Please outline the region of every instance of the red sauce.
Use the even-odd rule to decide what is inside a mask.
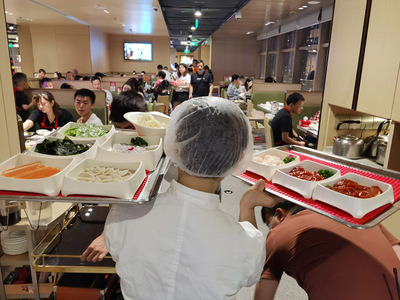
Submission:
[[[361,185],[351,180],[347,179],[343,179],[338,182],[332,187],[328,187],[328,188],[340,193],[350,196],[360,198],[371,198],[376,196],[383,192],[382,191],[378,186],[373,186],[369,187]]]
[[[289,173],[289,175],[303,180],[310,181],[318,181],[323,180],[326,178],[315,171],[314,172],[306,171],[303,167],[297,166],[298,167],[294,167]]]

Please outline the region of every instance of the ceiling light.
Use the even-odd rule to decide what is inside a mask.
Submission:
[[[202,16],[201,9],[202,8],[198,7],[194,9],[196,10],[195,11],[194,15],[197,17],[198,17]]]
[[[304,8],[305,8],[309,7],[306,5],[301,6]]]
[[[14,28],[14,26],[9,26],[9,30],[13,30]]]
[[[270,21],[270,22],[265,23],[265,26],[268,26],[275,23],[274,21]]]
[[[33,19],[31,18],[20,17],[21,20],[33,21]]]
[[[303,7],[299,7],[298,10],[303,10],[304,8]]]
[[[109,11],[106,9],[102,10],[107,14],[109,14]]]
[[[249,35],[253,33],[253,32],[254,31],[250,31],[245,34]]]
[[[320,3],[320,1],[308,1],[307,3],[311,5],[315,5]]]
[[[188,35],[189,38],[193,38],[192,37],[191,33],[190,35]]]
[[[196,30],[196,29],[195,25],[192,25],[191,28],[192,31]]]

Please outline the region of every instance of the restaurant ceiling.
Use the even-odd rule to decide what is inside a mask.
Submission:
[[[267,22],[273,22],[277,24],[293,15],[301,16],[314,10],[318,10],[332,4],[335,0],[320,0],[318,5],[310,5],[308,0],[162,0],[158,1],[154,0],[71,0],[65,1],[43,0],[4,0],[6,12],[6,19],[8,23],[17,24],[52,25],[77,25],[81,24],[93,26],[108,34],[122,34],[164,36],[170,36],[172,44],[179,50],[183,50],[186,46],[181,45],[181,41],[187,42],[190,30],[193,33],[192,41],[199,40],[199,45],[211,35],[235,37],[249,35],[255,36],[265,28]],[[195,22],[194,10],[197,6],[201,8],[202,16],[198,18],[198,28],[193,31],[189,29]],[[241,18],[234,17],[238,10],[241,14]],[[298,9],[303,6],[308,8]],[[155,6],[159,8],[156,12]]]

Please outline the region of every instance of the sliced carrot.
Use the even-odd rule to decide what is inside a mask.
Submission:
[[[26,178],[26,177],[39,172],[42,170],[43,170],[47,167],[45,166],[38,166],[38,167],[28,170],[25,171],[25,172],[17,174],[18,175],[12,176],[15,178]]]
[[[44,166],[45,165],[40,165],[40,162],[37,163],[28,164],[23,168],[16,168],[15,167],[13,171],[8,170],[6,171],[11,171],[4,174],[2,172],[2,176],[21,179],[37,179],[49,177],[54,175],[60,172],[61,170],[56,168]]]
[[[47,167],[44,169],[38,170],[37,172],[31,173],[23,177],[25,179],[35,179],[46,178],[54,175],[60,172],[61,171],[55,168]]]
[[[41,165],[33,165],[25,168],[13,171],[3,175],[3,176],[10,177],[16,177],[20,175],[25,174],[27,172],[29,172],[38,168]]]
[[[9,169],[2,171],[2,175],[4,175],[11,172],[18,170],[19,170],[35,165],[40,165],[40,161],[37,161],[35,162],[23,165]]]

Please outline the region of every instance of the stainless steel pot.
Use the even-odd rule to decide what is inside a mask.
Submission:
[[[378,144],[379,145],[381,143],[388,143],[389,137],[388,135],[379,135],[376,140],[372,143],[369,153],[369,156],[373,157],[377,157]]]
[[[367,155],[371,157],[376,157],[377,155],[377,147],[380,142],[388,142],[388,136],[387,131],[391,121],[392,120],[388,119],[380,123],[378,127],[377,132],[375,135],[368,137],[365,140],[365,145],[363,154]],[[382,129],[385,124],[387,124],[383,135],[379,135]]]
[[[356,136],[350,135],[343,135],[335,138],[333,145],[333,154],[336,155],[341,156],[352,159],[357,159],[361,157],[364,149],[364,141],[360,138]],[[339,130],[340,126],[345,123],[349,124],[354,123],[360,124],[360,121],[352,120],[343,121],[338,124],[336,129]]]
[[[352,159],[356,159],[360,158],[363,152],[364,146],[364,141],[361,139],[355,136],[351,135],[345,135],[337,137],[334,141],[333,148],[333,154],[340,156],[341,156]]]
[[[384,165],[385,158],[387,146],[387,142],[382,142],[378,144],[377,149],[376,162],[379,164]]]

